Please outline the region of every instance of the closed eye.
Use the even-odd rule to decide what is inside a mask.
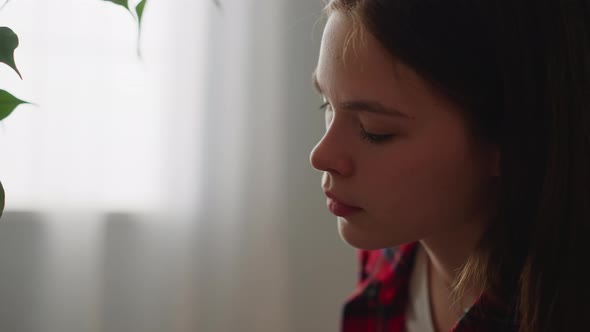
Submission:
[[[395,135],[391,134],[374,134],[366,131],[362,125],[361,123],[360,130],[360,134],[361,138],[368,141],[369,143],[374,144],[378,144],[386,142],[391,140]]]

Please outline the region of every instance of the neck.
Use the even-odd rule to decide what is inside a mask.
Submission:
[[[476,246],[485,228],[485,223],[474,222],[465,224],[451,232],[424,239],[420,241],[428,258],[429,263],[428,280],[431,310],[433,321],[433,325],[437,331],[448,331],[481,294],[482,290],[481,285],[467,285],[465,292],[458,299],[452,296],[452,286],[456,279],[460,269]]]

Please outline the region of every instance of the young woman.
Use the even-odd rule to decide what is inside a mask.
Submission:
[[[326,133],[310,154],[313,167],[323,172],[322,187],[326,194],[328,207],[336,216],[341,238],[358,249],[361,263],[359,286],[344,307],[342,331],[521,331],[590,331],[590,254],[586,242],[590,240],[590,0],[333,0],[326,6],[327,19],[314,81],[325,102]]]

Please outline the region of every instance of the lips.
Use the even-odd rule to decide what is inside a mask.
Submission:
[[[362,209],[345,203],[339,200],[335,195],[330,192],[325,192],[327,199],[327,205],[329,210],[335,215],[341,217],[345,217],[350,216],[362,211]]]

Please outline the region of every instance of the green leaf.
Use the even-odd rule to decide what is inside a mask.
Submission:
[[[6,91],[4,90],[0,90],[0,120],[2,120],[11,114],[19,105],[24,104],[30,104],[29,102],[23,101],[15,97]]]
[[[22,80],[22,77],[16,66],[14,58],[14,50],[18,47],[19,43],[18,37],[10,28],[6,27],[0,27],[0,62],[4,63],[11,67],[19,76]]]
[[[139,2],[135,9],[137,14],[139,26],[141,23],[141,22],[145,6],[147,2],[147,0],[143,0]]]
[[[130,10],[128,2],[128,0],[105,0],[103,1],[111,2],[118,5],[125,7],[128,10]]]
[[[123,7],[127,9],[127,10],[133,17],[135,20],[135,16],[134,16],[132,11],[129,7],[129,5],[128,0],[104,0],[102,1],[110,2]]]
[[[140,59],[141,57],[141,49],[140,45],[141,41],[141,26],[143,14],[147,0],[141,0],[137,5],[135,8],[137,16],[138,24],[137,45],[137,54]]]
[[[0,216],[1,216],[5,206],[5,192],[1,182],[0,183]]]

